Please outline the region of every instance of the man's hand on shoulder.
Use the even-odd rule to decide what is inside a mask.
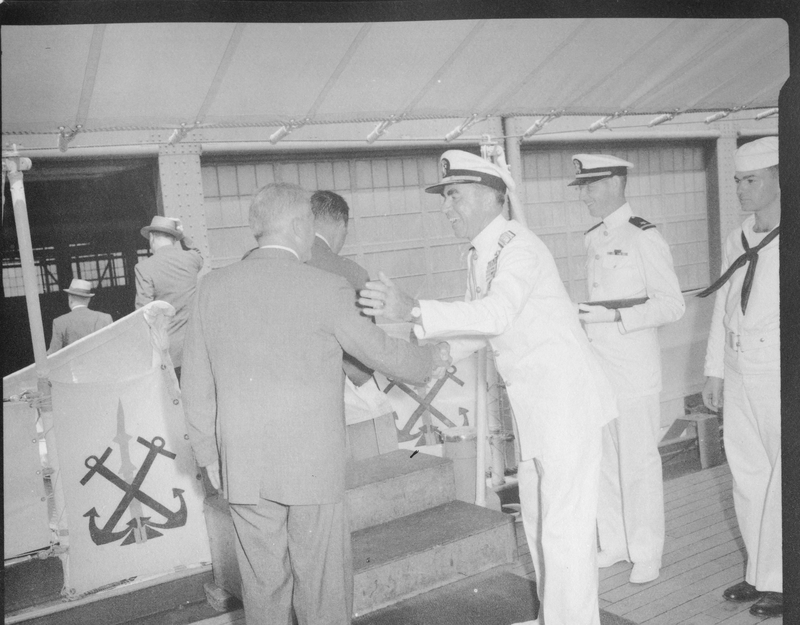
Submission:
[[[360,291],[358,302],[363,308],[364,314],[377,317],[382,317],[396,321],[413,321],[412,310],[417,302],[398,288],[383,272],[379,272],[379,281],[367,281],[366,287]]]

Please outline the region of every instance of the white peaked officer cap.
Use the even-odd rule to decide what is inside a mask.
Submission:
[[[498,166],[475,154],[459,150],[447,150],[440,158],[440,182],[425,189],[427,193],[442,194],[445,186],[450,184],[469,183],[475,183],[485,185],[505,193],[507,187],[503,179],[501,170]]]
[[[594,154],[577,154],[572,157],[573,164],[575,167],[575,179],[567,185],[569,186],[584,185],[612,176],[623,176],[627,175],[628,169],[635,167],[632,163],[610,155]]]
[[[778,141],[778,137],[771,136],[755,140],[747,143],[738,148],[734,155],[735,169],[740,172],[747,171],[753,171],[767,168],[779,164]]]

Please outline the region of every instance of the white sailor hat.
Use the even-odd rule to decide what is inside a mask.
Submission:
[[[627,175],[628,169],[635,167],[632,163],[613,156],[600,154],[577,154],[572,156],[572,161],[575,167],[575,179],[567,186],[583,185],[591,183],[601,179],[613,176],[622,176]]]
[[[498,166],[475,154],[459,150],[447,150],[440,158],[440,182],[425,189],[426,193],[433,193],[442,194],[445,185],[463,183],[476,183],[485,185],[503,192],[506,191],[507,186],[503,179],[503,174]]]
[[[755,140],[747,143],[738,148],[734,155],[735,171],[753,171],[770,167],[779,164],[778,141],[778,137],[771,136]]]

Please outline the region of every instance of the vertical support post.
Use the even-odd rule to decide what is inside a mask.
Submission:
[[[179,218],[183,225],[185,234],[191,238],[193,243],[201,252],[206,261],[210,258],[208,235],[205,211],[200,158],[201,144],[180,143],[173,145],[162,145],[159,149],[159,176],[162,198],[163,216]],[[200,275],[210,270],[210,264],[206,263]]]
[[[51,477],[54,494],[55,516],[55,530],[59,544],[66,548],[69,542],[69,533],[64,512],[65,502],[59,467],[58,457],[53,425],[53,415],[50,397],[49,371],[38,290],[38,280],[34,261],[22,172],[30,169],[32,165],[30,159],[18,156],[16,150],[10,154],[3,154],[3,172],[9,180],[16,226],[24,288],[34,353],[35,367],[37,373],[38,407],[39,420],[44,434],[48,460],[52,472]],[[59,554],[62,564],[65,582],[63,592],[68,586],[69,573],[67,562],[68,555],[66,549]]]
[[[488,423],[489,445],[491,456],[491,478],[492,486],[496,487],[505,483],[505,461],[503,431],[501,415],[499,379],[496,368],[496,364],[493,357],[487,356],[487,363],[486,382],[488,389]],[[487,354],[489,349],[487,346]]]
[[[729,233],[741,224],[744,216],[738,200],[734,178],[735,174],[734,153],[737,148],[737,141],[738,133],[733,122],[724,122],[719,124],[719,129],[722,134],[717,140],[716,145],[717,179],[719,187],[719,250],[724,249],[724,243]]]
[[[31,160],[14,154],[8,155],[3,154],[3,170],[9,180],[18,241],[25,296],[33,346],[35,365],[39,382],[39,390],[48,394],[47,381],[48,370],[46,349],[38,290],[38,281],[33,253],[22,172],[31,169]]]
[[[516,195],[516,201],[511,203],[513,212],[511,217],[527,227],[527,217],[525,213],[525,191],[523,183],[523,164],[521,154],[521,142],[517,134],[515,118],[502,118],[503,130],[503,135],[505,138],[505,149],[506,159],[517,186],[515,193]]]
[[[476,505],[486,506],[486,487],[485,470],[486,462],[487,426],[487,349],[483,348],[477,353],[476,382],[476,423],[477,445],[476,468]]]

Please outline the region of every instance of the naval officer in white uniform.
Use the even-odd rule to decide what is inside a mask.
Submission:
[[[715,411],[724,406],[724,445],[733,480],[733,494],[736,516],[747,553],[746,575],[743,581],[725,590],[722,596],[731,601],[755,601],[749,612],[759,616],[778,616],[783,612],[781,467],[780,329],[779,308],[779,226],[781,209],[778,164],[778,137],[767,137],[742,145],[734,155],[736,188],[742,210],[751,214],[727,237],[723,252],[723,275],[699,296],[717,291],[705,362],[706,382],[702,396],[707,407]]]
[[[401,292],[381,273],[381,282],[369,282],[360,300],[369,313],[400,321],[413,321],[418,338],[448,337],[455,361],[489,344],[498,370],[506,385],[520,437],[521,457],[518,474],[523,523],[534,564],[541,606],[539,625],[599,625],[596,517],[602,426],[616,416],[615,400],[608,381],[594,357],[549,250],[537,236],[518,222],[502,217],[506,188],[514,182],[506,171],[476,155],[452,149],[441,156],[441,182],[425,190],[443,195],[443,209],[457,237],[470,241],[469,284],[465,302],[418,301]]]
[[[581,200],[586,204],[591,215],[602,220],[585,233],[585,245],[587,252],[587,289],[590,302],[614,300],[604,306],[580,304],[580,315],[593,348],[610,379],[617,397],[619,417],[604,428],[598,520],[599,551],[598,564],[602,569],[622,560],[634,563],[628,580],[633,583],[647,583],[658,578],[664,546],[665,530],[662,465],[658,448],[660,429],[661,356],[657,327],[679,320],[684,313],[685,307],[669,246],[653,224],[635,215],[625,196],[628,170],[634,164],[613,156],[598,154],[579,154],[572,156],[577,176],[570,186],[578,185]]]

